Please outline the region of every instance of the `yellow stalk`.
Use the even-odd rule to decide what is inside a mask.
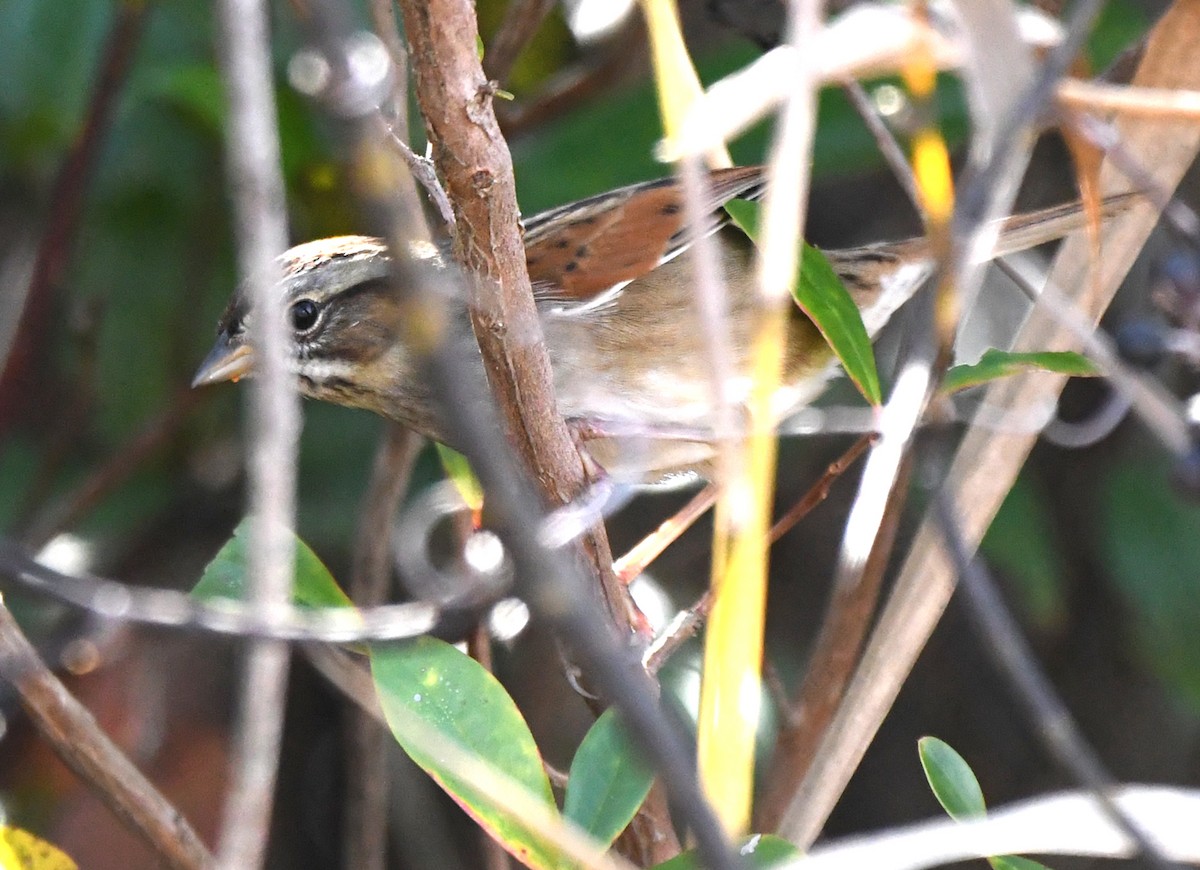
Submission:
[[[675,0],[640,0],[649,38],[660,110],[665,135],[668,140],[675,140],[680,133],[683,121],[689,109],[702,93],[703,89],[684,42]],[[707,162],[712,167],[727,167],[733,164],[726,148],[720,147],[708,153]]]
[[[754,347],[754,385],[748,408],[750,436],[742,445],[744,472],[726,484],[717,505],[712,581],[714,596],[706,631],[699,719],[698,752],[701,782],[729,832],[742,833],[749,829],[752,807],[755,742],[758,727],[768,562],[768,536],[775,478],[776,444],[772,399],[782,378],[786,319],[774,311],[765,318]]]
[[[928,235],[934,255],[944,262],[950,253],[950,227],[954,204],[953,178],[947,147],[936,125],[932,108],[935,94],[937,69],[928,39],[918,37],[902,71],[902,78],[912,95],[923,123],[912,138],[912,162],[915,180],[925,215]],[[935,328],[943,347],[947,352],[953,340],[958,320],[958,298],[952,291],[952,277],[946,274],[940,282],[935,302]],[[918,18],[925,19],[927,9],[919,1],[914,7]]]

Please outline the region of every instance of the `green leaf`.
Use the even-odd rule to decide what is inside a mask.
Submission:
[[[1037,861],[1019,856],[1007,855],[1005,856],[994,856],[987,859],[989,863],[994,870],[1050,870],[1046,866]]]
[[[1019,353],[988,349],[976,364],[954,366],[947,372],[942,385],[943,392],[951,393],[1024,371],[1042,371],[1080,377],[1096,376],[1100,373],[1089,360],[1078,353],[1066,351],[1058,352],[1051,351]]]
[[[573,759],[565,792],[563,813],[566,817],[604,844],[610,844],[628,824],[647,795],[653,779],[653,773],[637,755],[614,711],[610,709],[601,715],[585,736]]]
[[[920,760],[933,793],[950,817],[960,821],[983,816],[986,812],[986,807],[979,783],[966,761],[951,747],[942,740],[932,737],[923,737],[918,742]]]
[[[246,599],[249,558],[249,529],[251,518],[245,518],[238,526],[231,537],[205,569],[199,582],[192,590],[193,595],[202,599],[225,598],[240,600]],[[294,604],[311,607],[352,607],[352,603],[338,585],[324,564],[304,542],[295,538],[295,568],[293,598]]]
[[[852,381],[871,404],[879,405],[882,398],[872,345],[857,307],[826,257],[814,247],[803,241],[796,281],[793,287],[793,297],[822,334]],[[757,243],[759,239],[759,204],[740,200],[733,200],[725,204],[725,209],[737,226]]]
[[[785,866],[803,857],[803,853],[791,843],[777,836],[756,834],[743,841],[737,849],[744,866],[753,870],[769,870],[773,868]],[[652,870],[700,870],[704,867],[694,849],[655,866]]]
[[[547,776],[533,738],[515,703],[492,674],[453,646],[427,636],[404,643],[372,647],[372,670],[380,702],[391,732],[410,757],[449,793],[458,804],[518,859],[535,868],[555,868],[564,865],[559,850],[525,826],[519,814],[507,808],[504,794],[481,791],[458,777],[444,758],[429,750],[426,734],[436,734],[506,775],[552,811],[557,812]]]
[[[918,742],[920,759],[933,793],[949,816],[956,821],[966,821],[981,818],[986,815],[986,807],[979,783],[966,761],[948,744],[935,737],[923,737]],[[1022,857],[1005,855],[989,857],[988,862],[996,870],[1046,870],[1042,864]]]
[[[435,447],[447,477],[451,480],[464,504],[473,511],[479,511],[483,504],[483,490],[466,457],[439,442],[435,442]]]

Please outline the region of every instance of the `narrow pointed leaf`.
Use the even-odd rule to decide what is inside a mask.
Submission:
[[[601,715],[585,736],[572,761],[564,798],[564,816],[608,846],[629,823],[646,797],[653,779],[652,771],[637,755],[614,711],[610,709]]]
[[[534,868],[557,868],[565,865],[557,849],[526,827],[518,814],[506,808],[505,795],[482,792],[460,779],[436,753],[430,753],[415,733],[414,720],[454,744],[499,770],[556,813],[550,785],[534,740],[514,702],[491,673],[451,645],[429,637],[372,648],[372,670],[380,703],[391,731],[410,757],[443,787],[458,804],[518,859]]]
[[[986,806],[980,785],[972,770],[959,753],[943,741],[933,737],[923,737],[918,743],[920,759],[934,795],[950,817],[958,821],[983,818],[986,814]],[[1033,860],[1017,856],[1006,855],[989,857],[988,861],[994,870],[1048,870],[1044,866]]]
[[[1042,371],[1080,377],[1096,376],[1100,373],[1087,358],[1075,352],[1009,352],[989,349],[976,364],[954,366],[948,370],[942,384],[943,393],[952,393],[1024,371]]]
[[[447,477],[451,480],[464,503],[471,510],[477,512],[481,510],[483,505],[483,494],[482,487],[465,456],[439,442],[435,442],[435,446]]]
[[[982,817],[986,812],[986,807],[979,783],[966,761],[948,744],[934,737],[923,737],[918,742],[920,760],[934,795],[950,817],[959,821]]]
[[[871,342],[857,307],[826,257],[816,248],[803,241],[797,276],[792,290],[794,299],[821,332],[849,377],[866,399],[873,405],[881,404],[882,396]],[[725,209],[737,226],[757,243],[759,239],[759,204],[740,200],[733,200],[725,204]]]

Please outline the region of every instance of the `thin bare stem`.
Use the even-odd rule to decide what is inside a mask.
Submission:
[[[0,537],[0,575],[42,594],[100,615],[125,621],[174,628],[186,627],[254,639],[313,642],[348,643],[402,639],[433,633],[443,636],[460,636],[465,622],[474,616],[445,610],[423,601],[359,609],[298,607],[290,604],[279,605],[267,613],[252,603],[220,599],[208,603],[172,589],[136,587],[99,577],[70,575],[49,568],[35,561],[23,547]]]
[[[922,208],[922,199],[916,186],[912,169],[904,152],[889,128],[879,115],[866,91],[856,79],[847,79],[842,86],[852,105],[871,133],[881,153],[897,181],[905,191],[910,201],[919,212]]]
[[[250,599],[267,614],[290,601],[293,570],[293,521],[299,412],[298,401],[286,361],[289,350],[281,295],[274,291],[281,276],[276,257],[287,248],[286,212],[266,7],[262,0],[222,0],[218,4],[221,67],[229,106],[226,150],[234,209],[240,276],[255,309],[258,363],[251,393],[250,504],[253,520],[250,555]],[[251,870],[265,863],[285,704],[289,647],[276,641],[257,641],[247,650],[240,710],[234,743],[232,785],[223,812],[220,864],[229,870]]]
[[[656,674],[671,656],[688,640],[696,635],[710,612],[713,599],[712,591],[708,590],[690,607],[680,612],[647,649],[643,657],[645,668],[650,674]]]
[[[700,157],[688,157],[679,163],[679,172],[682,183],[687,236],[691,244],[689,254],[694,260],[694,313],[696,325],[705,340],[704,360],[708,375],[714,437],[716,444],[716,480],[725,485],[736,478],[739,457],[734,436],[736,416],[730,388],[735,376],[735,366],[726,288],[716,242],[711,233],[712,214],[704,213],[703,203],[711,201]]]
[[[407,165],[414,178],[420,183],[430,197],[450,232],[454,232],[456,221],[451,203],[431,161],[415,153],[396,128],[384,121],[384,126],[388,140]]]
[[[182,870],[196,870],[213,866],[213,859],[198,836],[175,807],[168,802],[101,730],[90,712],[80,704],[42,662],[6,607],[0,604],[0,674],[17,689],[24,707],[34,724],[68,766],[90,786],[109,809],[133,832],[143,839],[165,865]]]
[[[1195,121],[1200,118],[1200,91],[1193,90],[1137,87],[1113,84],[1107,82],[1067,79],[1059,83],[1057,90],[1058,101],[1065,107],[1095,113],[1117,112],[1125,115],[1145,117],[1158,120],[1174,119]]]
[[[623,556],[614,562],[614,570],[620,582],[628,584],[641,573],[672,543],[676,540],[702,516],[714,503],[717,491],[714,485],[708,484],[687,502],[682,508],[634,546]]]
[[[408,108],[409,94],[408,59],[407,49],[400,33],[395,12],[395,0],[369,0],[369,11],[374,29],[387,48],[393,68],[393,86],[391,104],[387,109],[385,120],[400,141],[407,142],[409,134]]]
[[[817,506],[827,498],[832,485],[863,454],[876,438],[875,433],[867,433],[862,436],[841,456],[827,467],[821,478],[808,490],[804,497],[775,522],[770,531],[769,540],[773,545]]]
[[[864,563],[852,582],[845,582],[845,574],[840,570],[835,576],[833,591],[808,663],[803,680],[794,700],[785,707],[787,723],[777,738],[771,776],[767,778],[760,803],[756,810],[757,830],[771,830],[777,827],[796,788],[810,768],[815,751],[842,701],[876,609],[884,572],[899,522],[900,511],[892,508],[883,512]],[[909,476],[910,458],[902,456],[889,502],[900,500]]]

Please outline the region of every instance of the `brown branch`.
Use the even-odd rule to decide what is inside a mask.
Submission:
[[[20,318],[10,348],[0,347],[0,433],[13,422],[28,396],[34,359],[53,312],[53,296],[69,261],[82,210],[84,196],[89,187],[104,140],[110,125],[150,8],[152,4],[138,0],[125,0],[116,6],[116,15],[100,63],[98,77],[81,130],[60,167],[51,196],[48,220],[39,244],[31,277],[25,293],[23,310],[11,312],[11,316]]]
[[[589,486],[584,464],[557,409],[551,372],[525,263],[511,158],[493,112],[491,91],[475,51],[477,29],[473,6],[468,0],[403,0],[402,9],[413,60],[417,94],[430,131],[435,160],[456,209],[456,253],[474,279],[471,317],[489,379],[513,445],[531,473],[542,498],[552,506],[568,504]],[[625,588],[615,578],[605,530],[599,525],[580,539],[587,565],[598,580],[612,622],[623,634],[632,631],[635,610]]]
[[[476,27],[473,9],[468,0],[404,0],[402,7],[413,58],[418,97],[428,122],[436,161],[456,209],[456,251],[476,279],[471,316],[488,375],[515,448],[533,475],[542,498],[554,506],[567,504],[585,492],[588,485],[587,470],[557,410],[551,374],[527,272],[519,226],[511,159],[493,112],[491,92],[474,50]],[[637,614],[625,586],[615,578],[605,529],[600,524],[580,538],[585,562],[598,582],[611,621],[623,637],[633,633]],[[679,852],[663,789],[655,789],[621,845],[625,851],[659,860]]]
[[[373,606],[386,602],[392,577],[390,539],[391,522],[407,488],[412,468],[424,440],[401,425],[392,423],[387,426],[379,443],[359,519],[348,591],[350,598],[359,606]],[[382,870],[386,865],[388,790],[389,778],[385,775],[390,736],[375,716],[355,706],[347,710],[346,805],[344,814],[345,834],[345,866],[365,870]]]
[[[510,0],[503,23],[486,48],[483,63],[484,72],[489,79],[504,82],[527,45],[535,36],[545,18],[554,5],[554,0]]]
[[[213,860],[203,843],[178,810],[168,802],[102,731],[90,712],[77,701],[40,659],[7,608],[0,604],[0,674],[15,687],[31,720],[69,768],[88,784],[125,826],[140,837],[166,865],[175,868],[204,868],[212,866]]]

